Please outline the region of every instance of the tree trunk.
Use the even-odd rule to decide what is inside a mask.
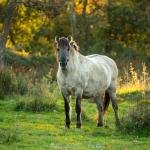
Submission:
[[[0,69],[3,69],[4,67],[4,56],[6,45],[7,39],[9,32],[9,30],[12,19],[17,3],[16,4],[15,0],[10,0],[7,5],[6,8],[4,21],[3,26],[2,33],[0,39]]]
[[[76,30],[76,20],[75,9],[75,5],[74,0],[72,3],[71,1],[70,7],[71,11],[71,15],[70,13],[71,17],[70,15],[71,25],[71,32],[72,36],[76,38],[76,33],[77,35]]]
[[[85,41],[84,48],[87,49],[88,49],[88,45],[89,47],[88,42],[88,24],[86,14],[86,9],[88,4],[88,0],[84,0],[83,3],[83,9],[82,14],[84,22],[83,25],[84,23],[84,33]]]
[[[112,34],[110,19],[111,21],[111,15],[112,11],[111,13],[112,4],[112,0],[108,0],[107,13],[107,20],[109,25],[107,38],[105,47],[105,51],[106,53],[110,53],[112,49],[112,45],[111,32]]]

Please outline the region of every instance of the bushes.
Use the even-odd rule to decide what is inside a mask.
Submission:
[[[20,94],[22,95],[26,93],[27,93],[28,89],[28,83],[26,79],[24,79],[26,78],[21,75],[23,74],[15,74],[11,68],[6,68],[8,67],[4,68],[6,69],[0,70],[0,98],[2,98],[6,95],[16,94]]]
[[[16,110],[32,111],[34,112],[47,111],[51,111],[55,109],[56,108],[56,104],[57,100],[59,97],[59,93],[57,87],[55,83],[50,83],[51,77],[52,76],[46,76],[48,77],[44,77],[41,81],[37,81],[34,85],[31,85],[30,90],[25,96],[21,97],[17,100]]]
[[[27,93],[29,89],[29,79],[28,81],[27,77],[24,76],[23,78],[22,74],[18,74],[17,77],[17,88],[16,92],[21,95],[23,95]]]
[[[16,94],[18,98],[16,108],[16,110],[20,110],[37,112],[42,111],[49,111],[54,110],[56,105],[56,101],[59,95],[58,92],[57,87],[55,83],[51,83],[52,81],[51,74],[49,74],[40,80],[36,78],[33,77],[35,76],[30,77],[28,73],[27,76],[25,73],[24,75],[21,73],[14,73],[12,69],[11,68],[7,68],[0,71],[0,99],[4,99],[4,96]]]
[[[150,101],[142,101],[140,102],[139,102],[137,106],[131,110],[129,111],[128,115],[122,118],[121,121],[121,130],[127,132],[136,132],[141,130],[144,129],[150,130]]]
[[[11,70],[10,68],[5,68],[7,69],[0,70],[0,93],[3,95],[7,95],[12,93],[15,92],[17,85],[17,83],[15,75]]]
[[[56,101],[54,101],[48,97],[44,96],[46,97],[42,96],[44,97],[40,96],[41,97],[35,96],[25,96],[23,97],[19,97],[19,100],[17,101],[16,110],[30,111],[35,112],[47,111],[51,111],[55,109],[56,105]]]

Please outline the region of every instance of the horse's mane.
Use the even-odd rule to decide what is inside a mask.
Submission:
[[[79,47],[76,42],[72,40],[70,43],[71,48],[72,47],[77,51],[79,51]]]

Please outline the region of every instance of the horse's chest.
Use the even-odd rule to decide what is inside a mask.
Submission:
[[[72,95],[75,95],[75,93],[79,85],[80,85],[79,80],[78,78],[73,78],[70,76],[68,77],[63,78],[57,82],[59,82],[59,85],[61,85],[61,88],[65,89],[67,91]]]

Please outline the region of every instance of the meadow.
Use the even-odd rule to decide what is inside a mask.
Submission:
[[[76,115],[74,107],[75,103],[74,99],[71,100],[72,112],[72,117],[71,128],[67,130],[64,126],[65,122],[64,106],[62,97],[55,81],[51,82],[51,74],[43,77],[41,81],[36,83],[36,81],[27,80],[30,75],[26,78],[26,76],[19,76],[12,72],[10,68],[1,74],[1,78],[0,82],[8,88],[0,87],[1,92],[0,99],[0,150],[23,150],[70,149],[88,150],[93,149],[99,149],[106,150],[104,149],[125,150],[148,150],[150,146],[149,138],[150,138],[149,132],[150,126],[150,113],[149,109],[150,103],[150,81],[147,68],[144,63],[142,66],[140,75],[134,68],[131,63],[126,75],[118,78],[118,89],[117,94],[119,106],[119,116],[122,124],[117,128],[115,124],[114,114],[111,104],[105,117],[105,123],[104,127],[96,127],[97,113],[96,104],[87,100],[82,101],[82,129],[76,129]],[[33,81],[34,85],[30,85]],[[27,91],[24,93],[21,91]]]
[[[0,0],[0,150],[73,150],[90,150],[94,149],[107,150],[150,150],[150,0]],[[70,34],[79,47],[79,52],[84,55],[97,54],[105,55],[114,59],[118,67],[119,73],[117,91],[117,99],[119,106],[119,111],[120,125],[116,127],[114,113],[111,104],[105,117],[103,127],[97,127],[97,120],[98,114],[95,102],[83,99],[82,104],[82,129],[76,129],[76,121],[75,102],[74,98],[71,99],[72,113],[71,129],[65,129],[65,119],[64,102],[56,81],[56,74],[58,65],[56,56],[58,49],[54,38],[59,36],[68,37]]]

